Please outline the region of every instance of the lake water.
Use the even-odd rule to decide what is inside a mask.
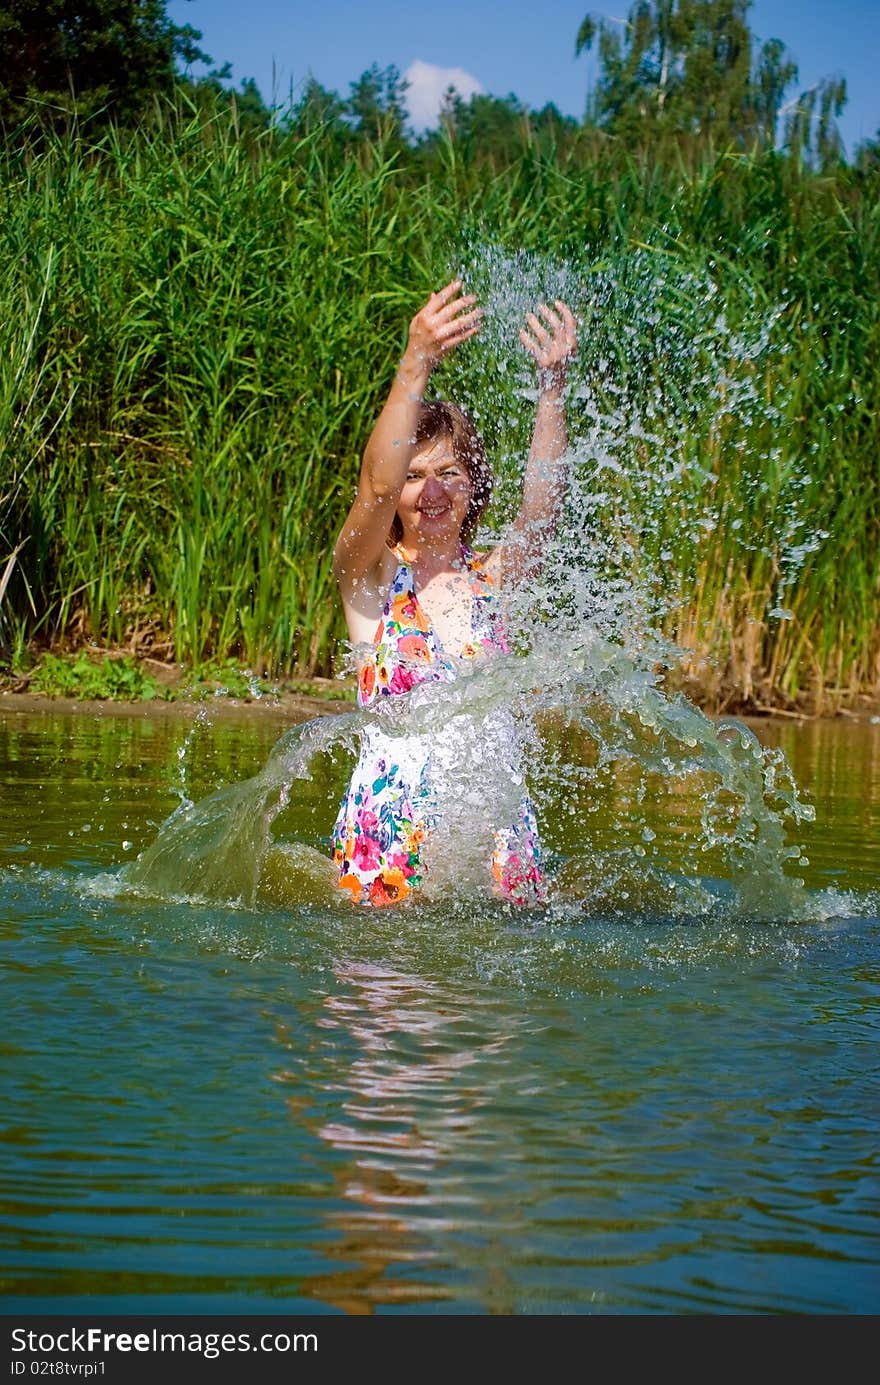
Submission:
[[[760,742],[781,746],[816,815],[795,833],[807,860],[796,869],[816,907],[800,922],[729,911],[718,877],[718,907],[689,912],[686,901],[700,859],[687,830],[703,810],[699,789],[641,794],[629,841],[620,816],[595,803],[579,829],[593,842],[592,886],[575,904],[521,912],[484,896],[370,911],[301,888],[285,896],[283,857],[259,899],[247,906],[134,894],[119,887],[119,868],[148,846],[185,791],[192,800],[257,773],[285,726],[269,707],[212,722],[119,715],[40,715],[0,710],[0,954],[3,966],[2,1243],[0,1273],[4,1312],[866,1314],[880,1310],[878,1006],[880,971],[880,725],[846,720],[756,726]],[[323,848],[350,762],[340,748],[324,755],[273,826],[280,840]],[[573,819],[548,822],[549,847],[562,857]],[[649,886],[642,844],[648,839],[668,887]],[[624,771],[611,786],[628,793]]]

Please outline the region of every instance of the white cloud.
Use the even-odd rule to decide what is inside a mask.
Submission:
[[[420,131],[437,124],[444,95],[450,86],[454,87],[461,97],[466,101],[474,94],[483,93],[483,87],[473,75],[461,68],[443,68],[416,58],[403,75],[409,84],[405,99],[411,123],[416,130]]]

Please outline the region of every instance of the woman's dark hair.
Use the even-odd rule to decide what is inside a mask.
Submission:
[[[469,541],[490,502],[493,485],[493,478],[482,439],[471,419],[461,408],[448,400],[422,401],[420,405],[414,441],[416,447],[446,436],[451,437],[455,460],[467,470],[472,490],[470,502],[462,527],[462,538]],[[392,545],[400,542],[403,532],[400,518],[395,514],[388,539]]]

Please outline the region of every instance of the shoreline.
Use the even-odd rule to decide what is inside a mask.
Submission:
[[[96,715],[123,716],[162,720],[191,718],[204,708],[209,713],[212,720],[219,716],[225,719],[250,719],[257,718],[301,722],[317,716],[337,714],[354,710],[356,705],[353,694],[350,698],[334,698],[294,693],[266,694],[260,697],[248,698],[216,697],[166,700],[159,698],[130,701],[114,699],[80,699],[29,693],[18,693],[0,690],[0,712],[9,711],[17,714]]]
[[[212,718],[252,720],[257,718],[295,724],[323,715],[338,715],[356,710],[354,690],[347,696],[312,695],[290,691],[249,698],[216,697],[166,700],[159,698],[130,701],[111,699],[82,699],[0,690],[0,713],[43,715],[99,715],[164,720],[191,718],[204,708]],[[873,725],[880,723],[880,701],[867,702],[864,707],[820,715],[779,710],[762,713],[704,713],[709,720],[732,719],[750,726],[843,722],[852,724]]]

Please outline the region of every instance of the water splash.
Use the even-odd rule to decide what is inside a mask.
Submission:
[[[426,684],[367,710],[319,719],[282,736],[260,775],[192,804],[185,795],[157,838],[121,875],[127,888],[243,903],[325,898],[341,909],[327,857],[302,843],[276,841],[271,827],[318,756],[341,746],[353,754],[359,737],[377,718],[387,736],[425,734],[459,747],[457,761],[447,766],[445,834],[432,858],[421,900],[491,900],[484,850],[509,784],[488,745],[500,714],[514,719],[528,781],[552,855],[549,909],[618,915],[806,920],[823,911],[795,871],[806,862],[792,834],[813,817],[780,750],[765,749],[743,722],[714,722],[673,687],[692,645],[667,630],[688,586],[705,580],[707,553],[728,564],[761,558],[772,575],[760,619],[787,619],[785,599],[801,565],[824,537],[809,530],[804,469],[780,459],[785,399],[767,400],[763,376],[774,351],[782,308],[748,303],[733,323],[710,271],[686,270],[653,252],[631,254],[588,270],[472,244],[463,257],[461,276],[487,309],[478,351],[453,357],[451,395],[460,399],[484,429],[499,466],[498,500],[482,537],[489,543],[502,535],[519,493],[534,394],[532,367],[517,344],[517,329],[536,302],[564,298],[579,317],[580,349],[570,384],[567,506],[539,578],[506,595],[515,654],[464,670],[455,682]],[[665,844],[647,821],[646,803],[684,791],[700,810]]]
[[[185,799],[162,826],[156,839],[119,873],[124,887],[156,895],[255,905],[262,877],[278,863],[270,860],[276,844],[271,833],[272,822],[287,805],[292,787],[298,780],[308,779],[313,756],[335,744],[351,745],[350,717],[324,717],[289,730],[279,739],[262,771],[250,779],[219,789],[195,805]],[[311,873],[313,884],[327,883],[329,863],[324,857],[315,871],[314,854],[298,850],[289,860],[293,873]]]
[[[427,872],[426,903],[445,897],[491,898],[483,841],[491,842],[493,811],[510,788],[499,756],[465,752],[484,746],[500,711],[516,718],[528,776],[547,820],[558,819],[555,869],[551,873],[551,901],[607,913],[611,899],[629,902],[628,913],[652,907],[669,916],[698,916],[721,911],[740,918],[801,920],[816,916],[812,896],[786,866],[801,859],[800,849],[786,840],[786,825],[811,819],[813,807],[803,802],[781,752],[763,748],[745,725],[731,721],[717,725],[679,694],[669,698],[626,653],[590,629],[561,662],[553,641],[538,641],[528,653],[506,656],[476,668],[449,684],[423,684],[406,697],[385,700],[377,708],[315,719],[282,735],[260,774],[211,794],[198,804],[181,803],[146,850],[121,870],[123,886],[159,895],[234,902],[253,908],[261,897],[285,904],[316,897],[339,904],[329,857],[301,843],[277,842],[271,828],[302,780],[310,778],[315,757],[341,746],[353,754],[359,734],[378,721],[387,737],[427,734],[465,750],[447,779],[444,849]],[[656,834],[646,826],[628,856],[627,885],[571,809],[570,790],[576,780],[600,801],[608,775],[626,763],[665,782],[701,781],[698,850],[716,854],[726,886],[722,893],[705,887],[696,871],[678,875],[645,857]],[[548,755],[555,724],[570,747],[573,730],[590,736],[596,751],[592,767],[558,751]],[[618,827],[632,832],[633,814],[625,806]]]
[[[197,711],[193,722],[176,752],[176,776],[173,787],[179,798],[181,808],[185,810],[193,806],[188,787],[188,771],[190,754],[198,733],[210,725],[210,719],[207,708],[202,706]]]
[[[693,607],[692,593],[723,586],[731,569],[758,574],[760,591],[749,590],[751,617],[757,625],[783,618],[803,567],[828,536],[811,524],[809,459],[789,454],[791,390],[778,366],[786,353],[786,303],[761,302],[747,283],[723,300],[715,265],[695,268],[658,249],[627,250],[595,264],[560,263],[534,252],[510,252],[496,244],[466,243],[455,271],[486,308],[479,350],[450,358],[448,392],[462,401],[487,433],[499,462],[498,499],[485,538],[496,539],[517,506],[535,388],[531,362],[518,343],[518,327],[539,302],[563,298],[575,312],[579,326],[578,352],[569,377],[569,499],[561,530],[567,537],[556,567],[576,564],[582,581],[593,580],[592,618],[609,637],[617,640],[637,616],[641,631],[672,627],[682,606]],[[679,659],[701,638],[701,629],[678,628]]]

